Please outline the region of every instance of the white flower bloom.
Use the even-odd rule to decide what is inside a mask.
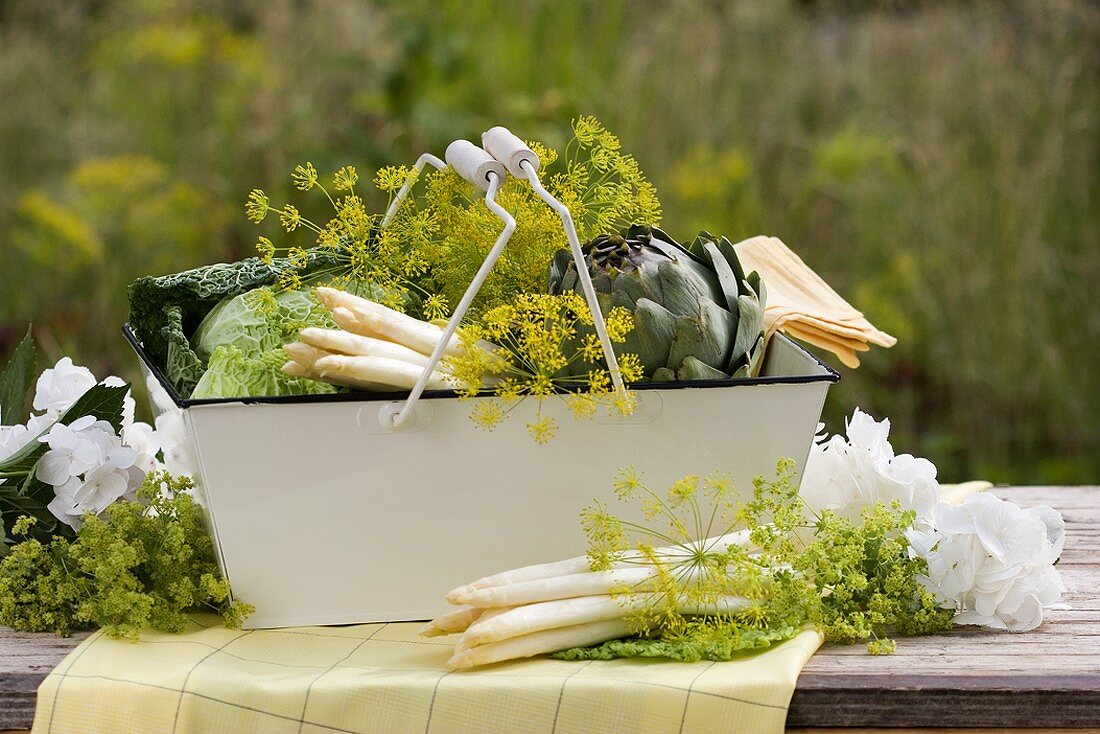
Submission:
[[[75,499],[75,495],[82,484],[80,478],[72,477],[66,483],[54,487],[55,497],[47,506],[53,515],[61,522],[77,530],[81,527],[84,511]]]
[[[914,509],[920,518],[926,518],[939,497],[935,466],[927,460],[906,454],[896,455],[888,439],[890,425],[888,419],[878,422],[857,408],[846,426],[847,438],[838,435],[815,441],[808,457],[800,490],[803,499],[812,510],[830,509],[847,518],[857,520],[862,510],[879,502],[888,504],[897,499],[905,509]]]
[[[33,437],[27,427],[22,425],[14,426],[0,426],[0,463],[17,452],[33,439]]]
[[[61,520],[75,527],[85,513],[99,514],[112,502],[121,497],[134,494],[148,470],[136,464],[142,457],[135,448],[125,445],[110,423],[86,415],[68,425],[55,424],[48,433],[38,439],[50,447],[36,466],[36,478],[55,487],[55,498],[50,505],[51,512]]]
[[[182,411],[175,409],[158,416],[155,420],[156,433],[161,446],[165,469],[174,475],[197,475],[195,468],[197,464],[191,452],[191,445]]]
[[[930,529],[911,529],[906,533],[912,557],[924,557],[928,565],[928,574],[920,580],[946,607],[956,611],[955,621],[959,624],[972,624],[1016,631],[1031,630],[1042,622],[1044,611],[1056,605],[1065,589],[1054,564],[1061,554],[1064,543],[1064,523],[1059,513],[1045,506],[1024,509],[986,493],[971,495],[960,506],[941,502],[933,507]]]
[[[142,422],[135,422],[123,429],[123,443],[134,451],[136,455],[134,466],[146,473],[157,470],[162,466],[156,456],[161,451],[160,438],[156,430],[149,424]]]
[[[39,441],[49,444],[49,450],[43,455],[36,468],[36,478],[47,484],[58,486],[67,482],[69,478],[78,476],[99,464],[102,458],[101,448],[95,441],[96,436],[93,427],[97,422],[94,416],[84,416],[67,425],[57,423]]]
[[[130,486],[130,477],[128,472],[118,470],[110,464],[102,464],[88,472],[82,485],[75,493],[74,498],[78,504],[94,514],[100,514],[108,505],[125,495]]]
[[[36,383],[36,391],[33,401],[34,409],[57,415],[61,414],[70,407],[86,392],[97,383],[91,371],[84,367],[74,365],[70,357],[62,357],[53,368],[47,369],[41,374]]]

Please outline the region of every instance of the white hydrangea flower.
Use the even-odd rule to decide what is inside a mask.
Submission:
[[[109,463],[105,463],[98,466],[87,473],[82,484],[74,496],[75,502],[86,512],[98,514],[104,511],[111,503],[125,495],[130,488],[130,476],[126,469],[121,470]]]
[[[102,429],[94,416],[84,416],[67,425],[57,423],[38,440],[47,444],[49,448],[36,466],[35,475],[38,480],[53,486],[63,485],[72,477],[78,476],[91,469],[101,462],[102,458],[101,448],[94,438]]]
[[[144,467],[150,457],[144,457],[132,446],[126,445],[110,423],[85,415],[68,425],[56,423],[39,440],[50,446],[35,468],[36,479],[54,487],[55,497],[48,507],[59,520],[75,528],[79,527],[80,519],[85,513],[99,514],[112,502],[123,496],[133,496],[149,469]],[[144,466],[136,466],[140,459]],[[148,442],[142,448],[149,449]]]
[[[3,461],[17,452],[33,439],[33,437],[27,427],[23,425],[16,425],[14,426],[0,426],[0,461]]]
[[[879,502],[888,504],[898,499],[903,508],[916,510],[919,518],[926,518],[939,498],[939,487],[936,477],[936,468],[930,461],[907,454],[896,455],[888,439],[890,427],[889,419],[877,421],[857,408],[846,424],[846,438],[837,434],[826,440],[823,435],[811,446],[799,494],[812,510],[830,509],[849,519],[858,520],[862,510]]]
[[[62,357],[53,368],[46,369],[37,380],[33,406],[35,410],[45,411],[56,416],[62,413],[70,407],[86,392],[97,383],[93,373],[85,367],[74,365],[70,357]]]
[[[82,481],[77,477],[72,477],[60,486],[54,486],[55,497],[47,506],[51,513],[60,521],[70,526],[75,530],[79,530],[82,523],[84,508],[76,502],[75,495],[82,485]]]
[[[156,430],[146,422],[134,422],[128,426],[124,426],[122,434],[124,444],[135,452],[134,466],[146,473],[160,469],[161,465],[157,458],[157,454],[161,451],[161,440]]]
[[[974,494],[958,505],[941,502],[934,506],[931,515],[931,528],[907,530],[911,556],[926,558],[929,573],[920,579],[922,584],[940,599],[944,607],[956,610],[955,622],[1016,631],[1034,630],[1042,621],[1044,612],[1058,603],[1065,588],[1054,564],[1060,556],[1064,543],[1065,526],[1060,514],[1046,505],[1025,509],[989,494]]]

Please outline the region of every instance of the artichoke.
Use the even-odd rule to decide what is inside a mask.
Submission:
[[[621,350],[639,356],[647,378],[657,381],[713,380],[756,376],[764,354],[763,314],[765,302],[765,287],[756,271],[746,275],[729,240],[702,231],[688,247],[683,246],[659,229],[636,225],[618,234],[600,235],[583,246],[587,266],[604,313],[614,306],[626,307],[634,316],[635,326]],[[549,273],[549,293],[554,294],[580,289],[575,264],[567,250],[555,255]]]

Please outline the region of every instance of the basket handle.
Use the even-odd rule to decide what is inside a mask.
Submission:
[[[537,195],[556,211],[561,219],[576,267],[579,281],[593,318],[594,327],[616,391],[621,396],[625,396],[626,392],[616,357],[607,332],[604,316],[600,307],[569,209],[544,188],[538,176],[540,162],[537,156],[520,138],[504,127],[496,126],[482,134],[484,148],[497,160],[505,164],[514,177],[528,181]]]
[[[507,175],[506,167],[482,149],[467,140],[456,140],[449,145],[445,154],[447,164],[466,180],[485,191],[485,202],[490,211],[504,222],[505,226],[459,302],[444,329],[441,339],[433,350],[428,362],[400,410],[389,416],[394,428],[401,429],[407,425],[432,373],[439,364],[445,351],[453,339],[464,316],[513,233],[515,228],[515,219],[494,200]],[[399,201],[395,197],[395,202],[399,207]]]

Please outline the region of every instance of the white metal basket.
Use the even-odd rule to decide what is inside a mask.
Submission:
[[[782,335],[772,337],[761,377],[751,380],[670,384],[636,390],[640,405],[634,415],[575,420],[560,400],[549,399],[542,408],[558,420],[562,431],[547,446],[534,443],[524,426],[535,406],[532,400],[492,433],[477,428],[468,417],[473,404],[446,392],[425,394],[410,427],[396,431],[389,420],[405,396],[356,394],[237,400],[181,400],[127,330],[147,374],[162,427],[176,426],[178,439],[171,458],[197,477],[223,569],[237,597],[256,606],[247,628],[428,619],[447,609],[442,594],[459,584],[503,569],[579,555],[585,549],[578,512],[597,498],[613,504],[612,480],[620,467],[635,465],[658,488],[687,473],[729,472],[738,488],[748,490],[755,475],[772,476],[778,457],[792,457],[802,470],[829,385],[839,379],[837,373]]]

